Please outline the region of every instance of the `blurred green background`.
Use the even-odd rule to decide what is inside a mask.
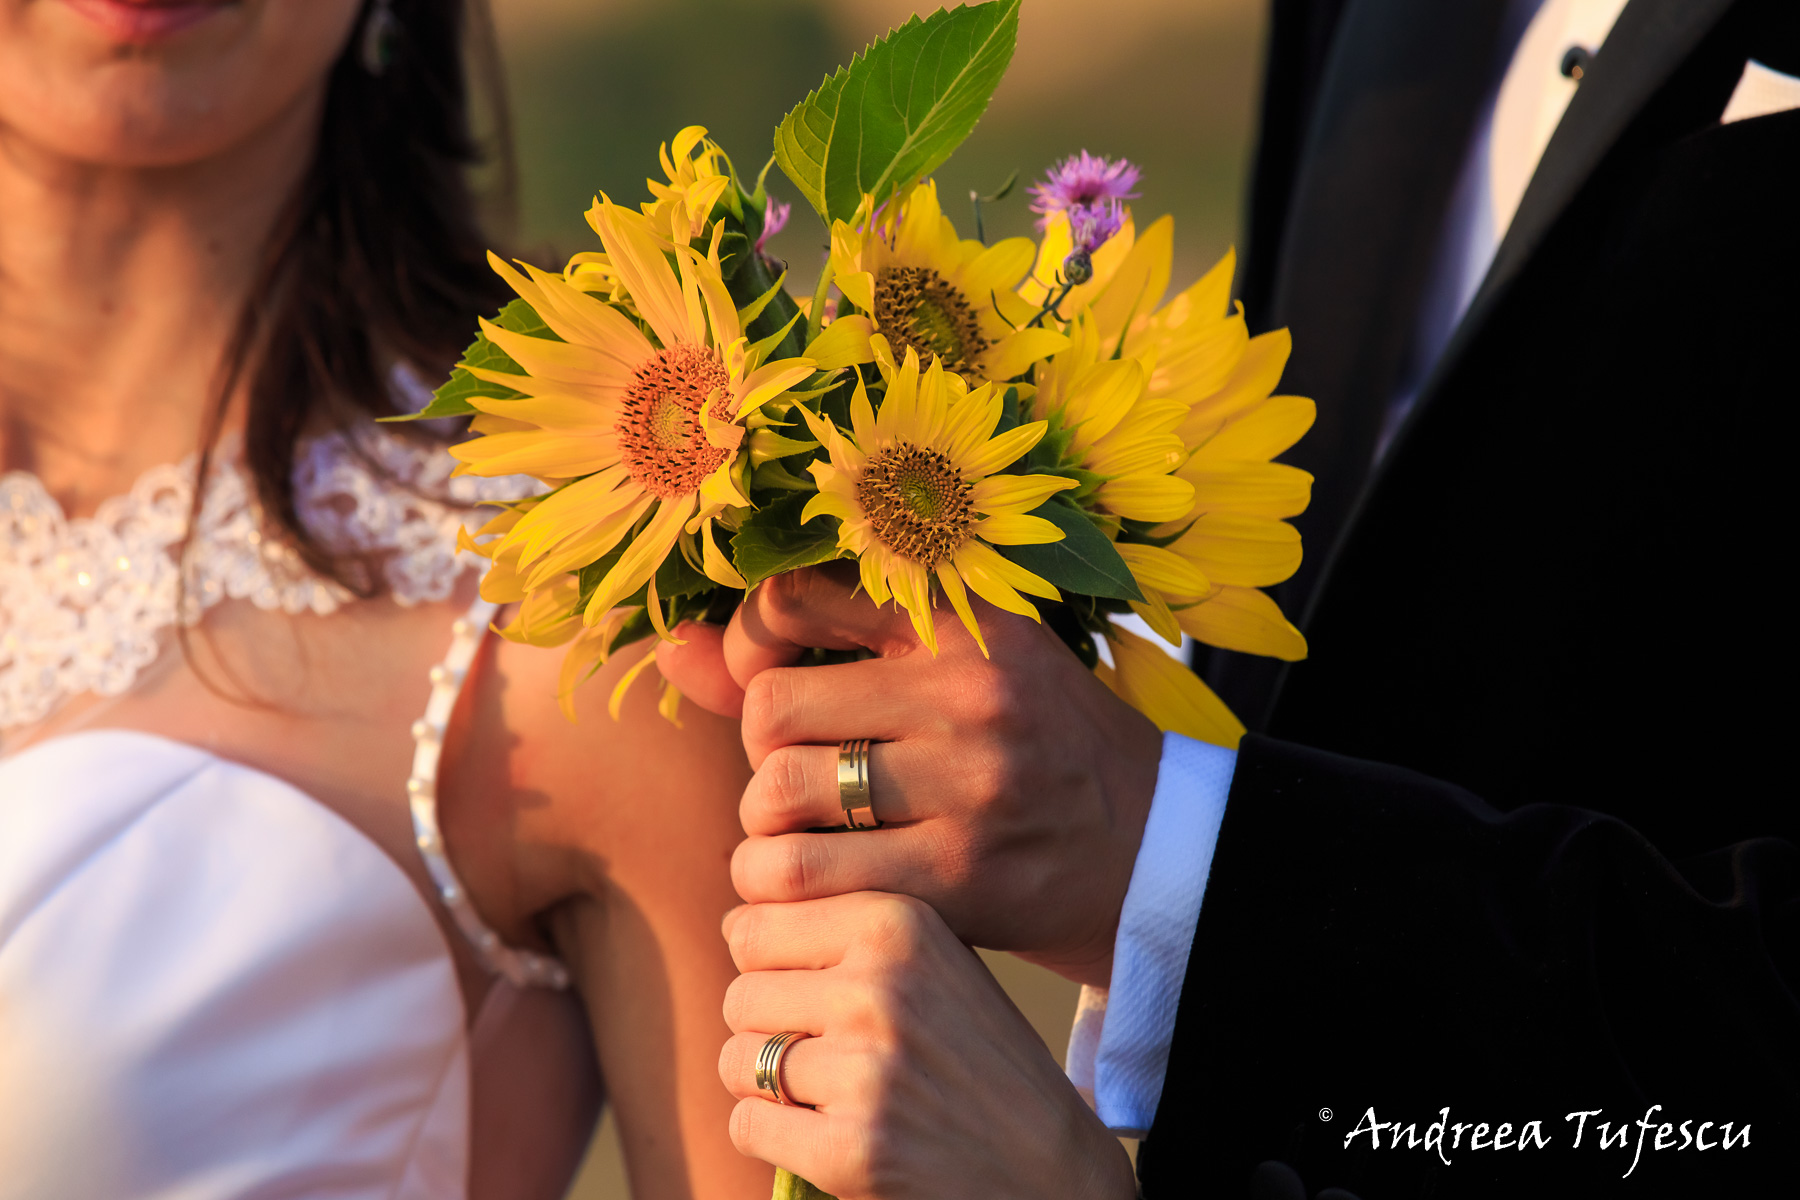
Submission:
[[[598,248],[581,215],[597,190],[632,204],[644,197],[644,177],[657,174],[657,146],[686,124],[703,124],[751,177],[769,156],[773,129],[787,109],[859,48],[915,12],[928,13],[938,5],[900,0],[492,0],[512,105],[520,172],[518,243],[529,258],[554,266],[576,250]],[[1017,167],[1021,187],[986,213],[989,237],[1031,232],[1025,185],[1061,156],[1080,150],[1130,158],[1145,170],[1140,199],[1133,206],[1141,225],[1167,211],[1177,220],[1176,287],[1194,279],[1236,240],[1261,59],[1264,0],[1023,0],[1019,48],[1012,67],[976,133],[938,174],[945,210],[965,236],[973,236],[969,190],[992,191]],[[1075,1000],[1075,987],[1006,956],[988,956],[999,977],[1060,1058]],[[824,254],[826,237],[809,210],[796,203],[792,223],[770,248],[791,266],[790,288],[807,295]],[[612,1130],[603,1124],[571,1200],[623,1200],[628,1194]],[[798,198],[777,170],[770,189],[789,201]]]

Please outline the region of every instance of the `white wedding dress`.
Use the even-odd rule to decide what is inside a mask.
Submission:
[[[447,663],[434,670],[431,708],[413,728],[418,744],[410,790],[420,844],[442,901],[500,979],[470,1028],[447,941],[425,895],[375,841],[285,781],[162,736],[108,729],[52,737],[0,760],[0,1197],[4,1200],[214,1200],[308,1196],[352,1200],[447,1200],[467,1194],[472,1050],[528,985],[565,982],[555,962],[501,946],[462,896],[436,837],[433,798],[437,743],[488,613],[457,622]],[[212,603],[239,597],[267,608],[328,613],[347,597],[265,533],[245,479],[227,458],[209,484],[184,594],[173,549],[186,529],[193,468],[161,467],[89,520],[68,520],[31,475],[0,476],[0,732],[31,727],[73,694],[121,694],[168,643],[177,620],[193,624]],[[337,437],[308,446],[295,473],[301,514],[329,545],[377,555],[399,603],[446,599],[465,566],[454,547],[457,527],[481,516],[387,483]],[[360,440],[402,482],[461,501],[522,495],[513,481],[447,480],[448,457],[381,434]]]

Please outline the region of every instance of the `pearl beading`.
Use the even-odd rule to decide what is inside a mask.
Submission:
[[[499,605],[478,599],[465,615],[452,624],[452,641],[444,660],[430,670],[432,690],[424,715],[411,726],[416,748],[412,771],[406,786],[417,846],[442,903],[487,969],[520,987],[568,988],[570,980],[566,966],[553,957],[507,945],[479,916],[447,857],[437,817],[437,782],[445,729],[459,697],[465,677]]]

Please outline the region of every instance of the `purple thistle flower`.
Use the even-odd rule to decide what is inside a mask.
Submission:
[[[782,231],[789,220],[792,205],[777,200],[771,194],[767,199],[762,230],[755,245],[756,252],[761,253],[768,239]]]
[[[1120,199],[1110,199],[1071,206],[1068,210],[1073,247],[1076,253],[1090,254],[1119,232],[1124,222],[1124,206]]]
[[[1112,160],[1094,156],[1084,150],[1053,165],[1044,181],[1031,185],[1034,198],[1030,208],[1040,214],[1039,229],[1047,228],[1051,214],[1058,212],[1135,198],[1141,170],[1125,159]]]

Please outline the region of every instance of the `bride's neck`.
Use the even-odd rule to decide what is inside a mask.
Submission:
[[[16,130],[0,126],[0,470],[33,470],[69,513],[88,512],[157,463],[180,459],[195,450],[223,360],[273,228],[311,159],[319,107],[314,96],[224,154],[193,164],[147,168],[74,162],[45,151]]]

